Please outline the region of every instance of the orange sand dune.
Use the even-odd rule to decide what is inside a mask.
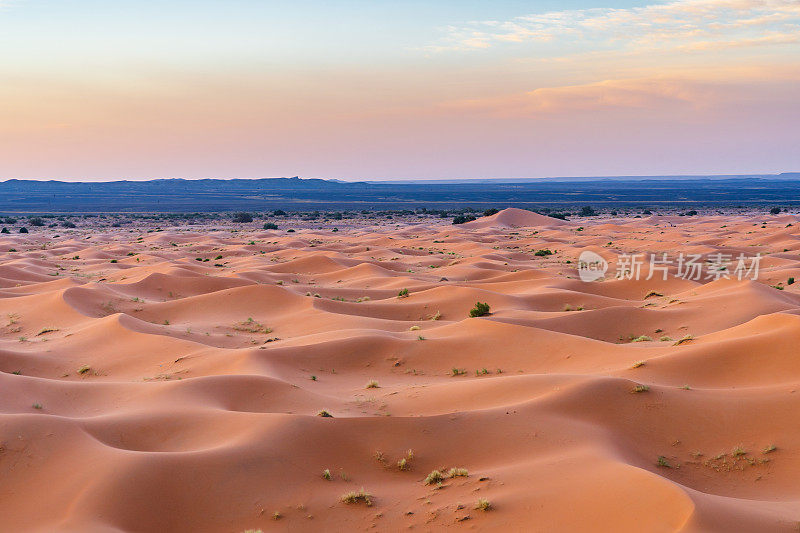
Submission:
[[[262,231],[257,224],[152,228],[141,223],[123,228],[33,228],[29,234],[0,237],[0,531],[165,532],[473,530],[478,531],[796,531],[800,522],[800,357],[800,289],[788,279],[800,276],[800,235],[796,217],[670,217],[558,220],[515,208],[459,226],[434,218],[349,220],[308,225],[286,218],[278,231]],[[672,264],[665,279],[645,263],[638,279],[614,279],[631,254],[699,254],[706,268],[716,254],[762,256],[758,279],[731,279],[733,265],[722,276],[685,279]],[[577,269],[579,254],[589,249],[609,262],[605,278],[583,282]],[[492,312],[477,318],[468,316],[476,302],[488,302]],[[347,504],[342,496],[363,488],[371,496]],[[444,473],[443,479],[424,482],[434,469]]]

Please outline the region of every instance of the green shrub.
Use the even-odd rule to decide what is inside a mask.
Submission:
[[[462,224],[476,220],[476,217],[471,215],[458,215],[453,218],[452,224]]]
[[[436,484],[444,481],[445,477],[439,470],[433,470],[426,478],[424,482],[427,485]]]
[[[232,217],[232,221],[235,223],[248,223],[253,221],[252,215],[248,213],[244,212],[236,212]]]
[[[469,317],[480,317],[486,315],[490,312],[490,307],[488,303],[476,302],[475,306],[469,312]]]

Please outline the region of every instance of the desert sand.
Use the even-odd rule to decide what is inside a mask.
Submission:
[[[345,224],[264,231],[256,224],[221,227],[34,228],[29,234],[0,235],[0,527],[4,531],[379,531],[459,529],[485,531],[794,531],[800,521],[800,292],[787,278],[800,276],[800,226],[794,216],[722,216],[557,220],[516,209],[459,226],[435,220]],[[672,270],[667,279],[613,279],[621,253],[762,254],[759,279],[684,279]],[[577,255],[588,248],[610,261],[610,273],[603,281],[581,282],[576,267]],[[475,302],[489,303],[489,315],[469,317]],[[424,482],[437,469],[443,479]]]

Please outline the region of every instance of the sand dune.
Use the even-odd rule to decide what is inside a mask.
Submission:
[[[483,531],[796,531],[800,520],[800,432],[796,425],[800,404],[800,291],[787,278],[800,276],[796,217],[667,217],[560,220],[514,208],[460,226],[437,220],[376,226],[366,219],[338,227],[298,225],[295,232],[209,227],[107,230],[33,228],[30,234],[0,236],[0,531],[378,531],[460,529]],[[762,254],[759,279],[683,279],[673,265],[667,276],[612,279],[629,254],[700,254],[706,267],[716,254]],[[575,265],[583,250],[593,250],[610,262],[605,281],[581,282]],[[364,488],[372,504],[341,502],[343,494]],[[428,473],[453,469],[463,474],[426,485]],[[488,302],[492,313],[473,319],[467,315],[476,302]]]

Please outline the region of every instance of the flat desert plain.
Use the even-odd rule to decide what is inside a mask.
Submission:
[[[260,231],[259,224],[219,226],[37,228],[0,237],[0,528],[4,531],[99,531],[166,532],[475,530],[480,531],[793,531],[800,522],[800,295],[790,277],[800,278],[800,225],[792,215],[556,219],[510,209],[457,227],[447,220],[338,222],[338,230],[279,222],[280,230]],[[701,254],[707,267],[713,254],[762,254],[758,279],[705,279],[686,279],[674,264],[667,275],[613,278],[624,254],[633,254]],[[610,262],[604,281],[579,280],[577,259],[590,249]],[[490,305],[489,315],[469,317],[477,301]]]

